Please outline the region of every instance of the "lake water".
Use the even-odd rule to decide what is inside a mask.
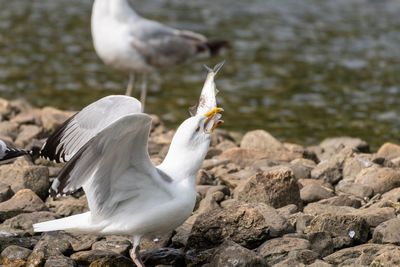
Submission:
[[[399,142],[400,120],[399,116],[400,88],[400,1],[396,0],[259,0],[237,1],[229,0],[177,1],[148,0],[144,1],[133,1],[139,13],[175,27],[188,29],[202,33],[212,38],[229,40],[233,48],[217,58],[196,60],[151,76],[147,112],[159,115],[172,127],[188,116],[187,108],[196,102],[206,74],[202,64],[213,65],[225,58],[227,62],[217,79],[221,106],[225,109],[225,128],[240,131],[260,128],[268,131],[279,139],[304,144],[314,144],[328,136],[349,135],[363,138],[375,147],[387,140]],[[93,51],[90,33],[90,16],[92,0],[0,0],[0,96],[7,98],[23,97],[37,106],[51,105],[66,109],[77,109],[105,95],[125,93],[127,76],[104,66]]]

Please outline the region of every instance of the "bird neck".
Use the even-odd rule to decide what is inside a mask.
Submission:
[[[195,185],[195,180],[197,172],[198,172],[207,153],[210,142],[209,141],[205,141],[200,144],[191,147],[183,145],[178,139],[175,134],[174,139],[173,139],[168,152],[164,160],[158,167],[160,169],[170,176],[170,177],[176,181],[184,180],[188,179],[190,184]]]
[[[139,16],[132,7],[129,2],[129,0],[95,0],[93,7],[93,16],[100,16],[98,17],[110,16],[122,22],[126,22],[135,18],[139,18]]]

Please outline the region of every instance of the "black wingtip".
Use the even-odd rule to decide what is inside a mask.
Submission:
[[[208,41],[207,44],[206,44],[210,52],[211,56],[217,55],[222,48],[230,48],[230,45],[228,41],[224,40],[210,40],[212,41]]]

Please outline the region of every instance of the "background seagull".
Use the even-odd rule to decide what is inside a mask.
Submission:
[[[128,0],[95,0],[93,6],[91,22],[92,35],[95,51],[105,64],[130,74],[126,95],[131,95],[134,82],[134,74],[143,76],[140,99],[144,109],[147,86],[147,77],[149,73],[157,69],[170,67],[180,63],[204,53],[212,55],[216,54],[222,47],[227,45],[227,41],[210,41],[203,35],[189,31],[175,29],[154,21],[143,18],[135,12]]]
[[[7,142],[0,140],[0,162],[2,163],[6,163],[15,158],[21,156],[25,155],[29,155],[29,152],[21,149],[18,149],[13,146]]]

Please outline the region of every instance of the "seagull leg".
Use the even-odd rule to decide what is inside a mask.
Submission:
[[[142,261],[139,252],[139,247],[141,236],[133,236],[133,247],[130,252],[130,256],[133,261],[137,267],[145,267],[145,266]]]
[[[127,88],[125,95],[130,96],[132,95],[132,92],[134,84],[134,74],[130,74],[129,76],[129,80]]]
[[[143,77],[141,89],[141,94],[140,101],[142,105],[142,112],[144,112],[145,106],[146,97],[147,91],[147,74],[143,74]]]

